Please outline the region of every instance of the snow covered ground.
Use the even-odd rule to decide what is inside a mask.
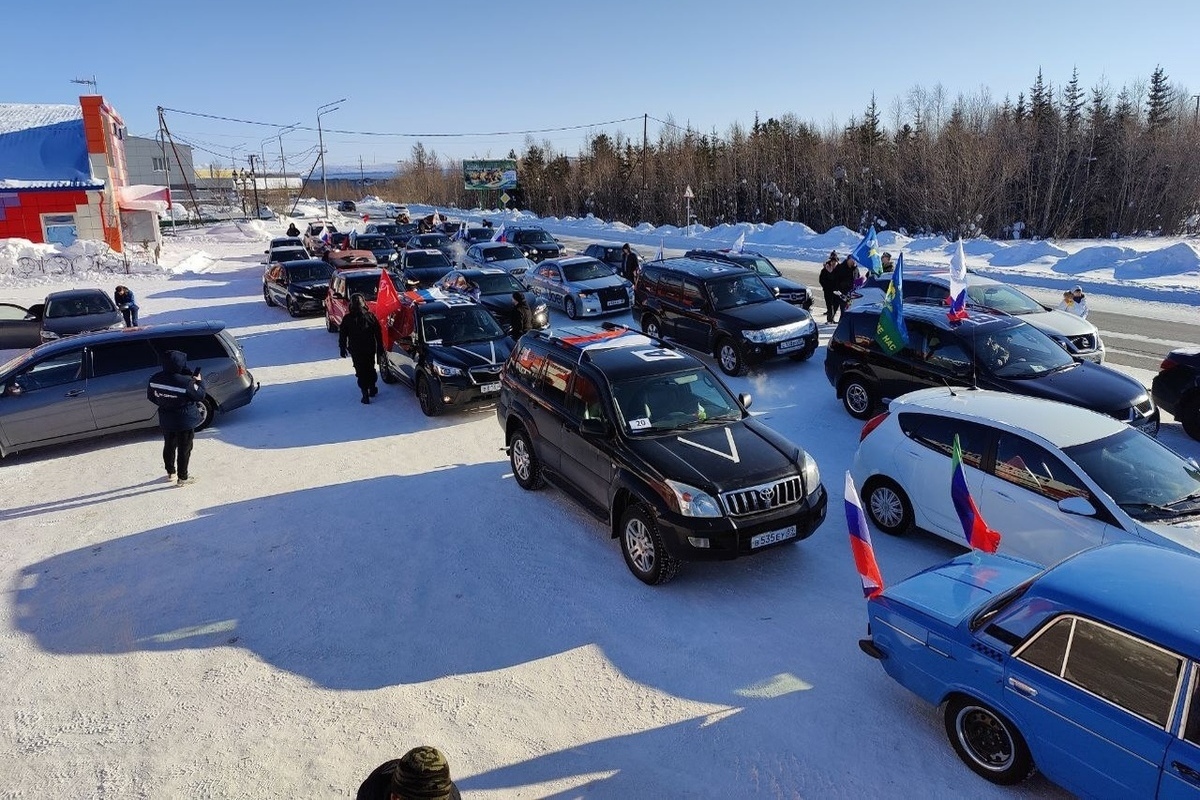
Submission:
[[[856,647],[867,619],[841,512],[841,477],[850,464],[860,425],[845,414],[824,377],[821,351],[808,363],[780,362],[729,384],[754,395],[754,411],[816,456],[833,502],[826,523],[807,541],[730,563],[689,565],[675,582],[655,590],[634,580],[602,526],[554,489],[523,493],[511,478],[499,427],[490,408],[426,419],[408,389],[382,385],[376,403],[361,406],[350,368],[319,317],[295,320],[261,302],[262,243],[286,225],[229,223],[169,239],[160,272],[121,277],[138,295],[144,323],[219,318],[239,337],[261,390],[255,400],[196,437],[193,487],[166,484],[154,430],[37,451],[0,462],[0,577],[8,592],[0,611],[0,778],[7,797],[349,797],[374,766],[422,742],[442,748],[465,795],[478,798],[803,797],[1055,797],[1064,795],[1041,778],[1005,791],[978,779],[952,754],[936,712],[905,692]],[[948,542],[924,534],[900,539],[875,534],[884,579],[894,581],[961,552]],[[19,278],[0,274],[4,300],[35,303],[54,285],[112,286],[113,276]],[[659,239],[559,222],[548,228],[564,235],[629,239],[652,249]],[[1200,447],[1170,422],[1161,438],[1185,455],[1200,456]],[[1186,269],[1169,279],[1191,298],[1200,285]],[[792,258],[819,262],[832,245],[822,244],[815,255],[789,250]]]

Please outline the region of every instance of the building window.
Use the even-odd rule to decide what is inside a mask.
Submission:
[[[166,159],[163,157],[152,157],[152,167],[154,172],[166,172],[167,167],[166,164]]]
[[[78,238],[75,215],[62,215],[44,214],[42,218],[44,230],[44,242],[53,243],[68,246]]]

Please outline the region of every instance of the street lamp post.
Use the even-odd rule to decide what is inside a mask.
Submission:
[[[317,116],[323,192],[324,202],[324,215],[327,220],[329,216],[325,153],[325,149],[323,145],[323,132],[321,124],[321,117],[325,114],[338,110],[338,104],[345,102],[346,97],[338,100],[319,106],[317,110]]]
[[[282,187],[284,191],[284,205],[286,205],[286,200],[289,196],[287,191],[288,187],[286,176],[286,159],[282,143],[282,136],[293,130],[301,124],[297,122],[281,130],[277,137],[278,138],[281,160],[280,174]]]
[[[256,154],[251,153],[248,157],[251,169],[250,174],[250,178],[253,183],[253,188],[255,212],[254,219],[261,219],[261,208],[258,191],[257,182],[257,176],[255,166],[255,162]]]

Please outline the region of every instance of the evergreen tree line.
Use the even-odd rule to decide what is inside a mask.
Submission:
[[[530,137],[518,158],[520,187],[510,204],[544,215],[594,216],[624,223],[685,224],[685,186],[692,188],[691,212],[698,223],[797,221],[822,232],[838,224],[862,231],[871,223],[894,230],[954,236],[1086,238],[1145,233],[1177,233],[1200,208],[1200,103],[1183,88],[1172,86],[1160,66],[1148,81],[1115,91],[1103,83],[1085,91],[1076,72],[1064,86],[1055,87],[1039,72],[1029,92],[997,103],[984,91],[950,100],[942,87],[916,87],[894,102],[886,125],[874,97],[860,118],[822,130],[789,114],[730,128],[725,134],[703,133],[665,120],[656,139],[647,144],[618,135],[595,135],[572,157]],[[400,200],[466,207],[499,205],[498,191],[483,196],[463,190],[461,164],[445,162],[419,142],[388,190]]]

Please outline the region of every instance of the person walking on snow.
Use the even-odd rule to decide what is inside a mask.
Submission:
[[[351,307],[339,326],[339,349],[342,359],[350,355],[361,394],[361,403],[370,404],[370,398],[378,394],[375,365],[385,357],[380,322],[369,309],[365,296],[357,292],[351,299]]]
[[[186,366],[186,353],[172,350],[166,352],[162,359],[162,369],[150,377],[147,389],[147,398],[158,407],[159,424],[164,436],[163,459],[168,481],[177,480],[179,486],[191,483],[195,477],[188,475],[195,428],[199,426],[203,419],[200,404],[206,397],[206,391],[199,369],[193,371]]]
[[[290,237],[300,237],[300,231],[294,222],[292,222],[286,232],[286,235]]]

